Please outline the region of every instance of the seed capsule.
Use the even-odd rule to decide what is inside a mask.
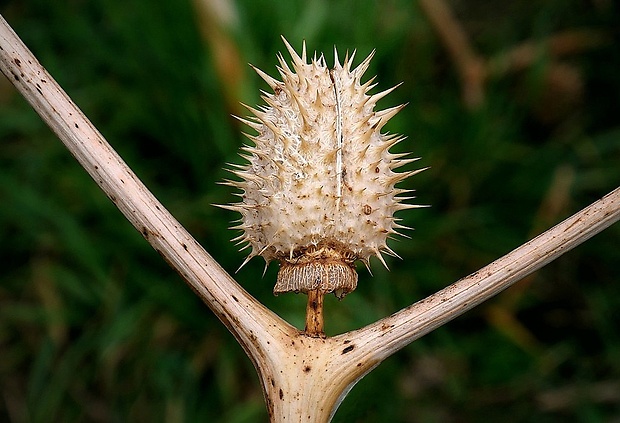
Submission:
[[[368,68],[373,52],[353,70],[352,65],[354,53],[340,64],[336,52],[334,69],[328,69],[323,54],[307,62],[305,42],[300,57],[283,38],[292,59],[292,70],[282,56],[278,54],[280,81],[255,68],[274,93],[263,93],[262,98],[266,104],[258,109],[246,106],[254,116],[239,119],[256,131],[257,135],[247,135],[254,145],[242,147],[248,163],[231,170],[240,180],[226,182],[242,191],[241,202],[222,207],[242,213],[240,223],[232,228],[244,231],[236,240],[252,249],[242,265],[255,256],[262,256],[266,261],[279,260],[280,268],[273,293],[318,291],[322,293],[334,292],[339,298],[356,289],[357,279],[354,263],[360,259],[368,268],[370,256],[376,256],[385,265],[382,253],[397,256],[387,245],[387,238],[407,228],[397,223],[394,213],[399,210],[420,207],[402,202],[412,197],[398,196],[410,191],[396,188],[395,184],[422,170],[398,173],[394,169],[418,159],[405,159],[403,154],[390,153],[389,149],[405,137],[380,132],[383,127],[403,106],[374,111],[375,103],[396,87],[373,95],[367,93],[376,85],[369,81],[362,84],[361,77]]]

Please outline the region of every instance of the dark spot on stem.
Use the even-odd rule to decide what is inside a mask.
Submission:
[[[347,347],[342,350],[342,354],[345,354],[353,350],[356,347],[353,345],[351,345]]]

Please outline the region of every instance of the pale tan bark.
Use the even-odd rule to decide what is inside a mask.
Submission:
[[[382,361],[409,343],[489,298],[609,226],[620,218],[620,188],[529,242],[480,270],[433,295],[367,327],[330,338],[313,337],[293,327],[265,307],[235,282],[153,196],[23,44],[1,16],[0,19],[0,68],[107,195],[144,237],[183,278],[235,336],[251,359],[259,373],[271,422],[327,422],[353,385]],[[319,331],[318,322],[313,329]]]

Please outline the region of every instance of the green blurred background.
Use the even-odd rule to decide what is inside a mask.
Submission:
[[[376,48],[368,77],[378,74],[379,90],[404,82],[380,106],[410,103],[386,128],[409,136],[398,148],[422,157],[418,165],[432,168],[403,184],[418,191],[418,201],[432,208],[400,213],[405,224],[416,228],[411,237],[390,244],[404,259],[389,259],[390,273],[374,261],[372,278],[362,267],[358,290],[340,302],[331,297],[326,302],[326,329],[329,335],[354,329],[396,311],[474,271],[617,187],[620,180],[620,14],[615,0],[448,1],[456,22],[437,25],[417,1],[357,1],[57,0],[0,1],[0,11],[46,67],[152,191],[224,267],[233,273],[244,258],[229,241],[235,234],[226,228],[237,215],[210,205],[235,201],[229,188],[216,183],[226,177],[225,162],[237,162],[244,128],[229,115],[245,113],[238,103],[259,104],[259,90],[268,88],[248,66],[250,62],[276,77],[276,52],[284,50],[281,33],[299,50],[302,39],[333,63],[333,47],[358,51],[356,63]],[[0,89],[0,422],[259,422],[268,420],[258,381],[250,361],[219,321],[118,212],[4,77]],[[615,225],[499,296],[409,346],[378,367],[352,390],[333,420],[341,422],[620,422],[620,225]],[[276,265],[262,277],[263,260],[253,259],[235,278],[250,292],[292,324],[303,326],[305,296],[292,294],[272,297]],[[452,59],[438,33],[462,28],[475,59],[489,71],[478,93],[464,95],[463,69]]]

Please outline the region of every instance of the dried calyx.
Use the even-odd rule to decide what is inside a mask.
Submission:
[[[251,250],[244,264],[255,256],[262,256],[268,264],[272,259],[281,262],[274,293],[293,292],[335,293],[339,298],[355,289],[358,278],[353,264],[360,259],[368,268],[370,257],[375,255],[385,265],[382,253],[397,256],[387,245],[387,239],[406,227],[398,223],[394,212],[420,206],[404,203],[410,190],[395,188],[395,184],[422,170],[395,173],[395,169],[418,159],[390,152],[390,148],[405,138],[400,136],[380,132],[386,122],[400,110],[402,105],[375,112],[375,103],[394,88],[372,95],[367,94],[375,85],[372,80],[362,83],[361,78],[368,67],[372,54],[352,70],[353,54],[340,64],[335,50],[335,68],[328,69],[322,54],[308,62],[304,43],[301,56],[284,40],[292,59],[292,70],[279,54],[281,82],[256,68],[257,73],[269,84],[274,93],[263,92],[262,98],[266,104],[258,109],[246,106],[254,115],[246,119],[238,118],[256,131],[257,135],[247,135],[254,145],[242,147],[247,164],[233,166],[232,172],[241,180],[225,182],[240,189],[241,202],[221,207],[240,212],[242,217],[234,228],[244,231],[236,240]]]
[[[307,292],[315,290],[323,294],[334,292],[337,297],[341,298],[356,288],[358,276],[355,270],[354,262],[359,258],[342,244],[331,241],[300,248],[293,253],[293,257],[280,257],[280,266],[274,291],[275,295],[287,292]]]

